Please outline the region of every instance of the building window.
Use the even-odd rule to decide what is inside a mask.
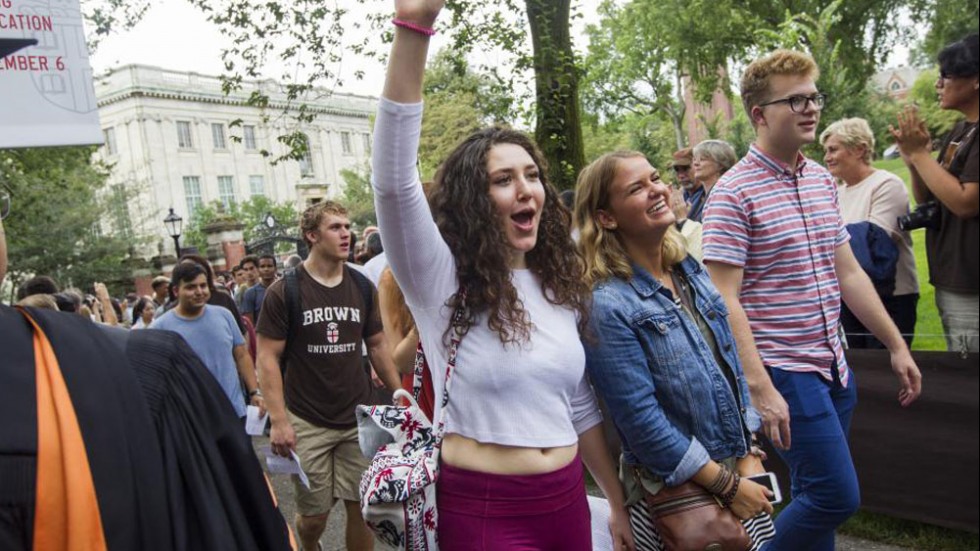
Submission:
[[[365,154],[371,154],[371,147],[372,143],[370,134],[362,134],[364,150]]]
[[[211,130],[214,149],[226,149],[225,129],[223,123],[211,123]]]
[[[196,176],[183,176],[183,182],[187,211],[192,218],[195,211],[203,205],[203,200],[201,192],[200,177]]]
[[[256,137],[255,130],[255,126],[249,125],[245,125],[243,128],[243,140],[245,149],[249,151],[253,151],[257,149]]]
[[[261,196],[265,196],[264,183],[264,177],[261,175],[250,175],[249,178],[249,184],[250,194],[252,197]]]
[[[113,155],[117,154],[117,147],[115,135],[115,131],[114,127],[110,127],[103,130],[104,136],[105,147],[107,155]]]
[[[301,176],[307,177],[313,175],[313,168],[311,150],[311,144],[308,137],[304,135],[303,140],[305,145],[304,150],[300,159],[299,164]]]
[[[342,150],[343,154],[348,155],[352,154],[352,147],[351,136],[350,132],[343,131],[345,132],[341,132],[341,138]]]
[[[193,145],[191,129],[191,123],[188,121],[177,121],[178,147],[182,149],[189,149],[193,148]]]
[[[219,197],[226,210],[230,210],[236,202],[233,176],[228,175],[224,176],[218,176],[218,185]]]

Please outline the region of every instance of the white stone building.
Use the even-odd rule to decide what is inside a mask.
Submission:
[[[243,201],[254,195],[263,195],[276,202],[293,202],[298,211],[314,202],[341,194],[344,183],[340,173],[344,169],[366,170],[370,151],[370,115],[375,111],[375,98],[323,92],[316,99],[306,99],[307,110],[317,115],[312,123],[300,125],[284,112],[289,104],[283,88],[273,80],[246,82],[242,91],[226,96],[217,77],[140,65],[127,65],[94,79],[105,143],[98,153],[112,167],[111,190],[127,190],[130,197],[127,222],[134,236],[153,238],[142,256],[173,252],[173,245],[164,228],[163,219],[171,208],[187,222],[196,207],[218,201],[227,203]],[[301,161],[286,160],[274,165],[270,161],[288,150],[277,138],[298,130],[302,131],[309,141],[309,155]],[[266,109],[247,104],[253,90],[261,90],[270,97]],[[262,154],[263,149],[272,154],[268,158]]]

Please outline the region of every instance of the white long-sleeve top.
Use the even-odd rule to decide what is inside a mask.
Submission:
[[[602,421],[596,400],[585,374],[585,358],[577,327],[575,310],[547,302],[539,279],[528,270],[512,270],[512,281],[533,326],[528,343],[503,345],[488,325],[488,313],[480,315],[459,346],[446,420],[446,434],[454,433],[485,443],[538,448],[569,446],[577,442],[578,435]],[[453,313],[445,303],[459,289],[455,259],[436,226],[423,193],[416,166],[422,116],[422,104],[400,104],[380,98],[374,133],[373,184],[379,225],[388,262],[414,316],[433,377],[435,419],[439,419],[448,350],[443,338]]]

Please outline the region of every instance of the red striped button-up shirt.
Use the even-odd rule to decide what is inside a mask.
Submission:
[[[763,362],[769,368],[801,372],[819,372],[826,380],[832,380],[835,365],[842,384],[847,385],[849,374],[838,332],[841,296],[835,269],[835,249],[848,242],[849,236],[839,212],[836,185],[831,175],[817,163],[800,155],[795,171],[753,145],[747,155],[721,178],[711,191],[704,215],[704,261],[722,263],[744,268],[739,300],[747,315],[755,341]]]

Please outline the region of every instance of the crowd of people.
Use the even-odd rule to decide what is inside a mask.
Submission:
[[[269,413],[271,452],[299,458],[309,482],[295,478],[295,535],[301,549],[317,549],[330,512],[338,501],[345,507],[347,549],[373,549],[374,536],[362,516],[358,484],[370,462],[359,446],[355,406],[385,402],[398,388],[412,388],[415,361],[425,361],[420,407],[431,420],[444,419],[437,493],[439,546],[443,549],[590,549],[602,539],[615,549],[669,549],[675,535],[660,514],[676,489],[712,496],[746,533],[742,549],[831,551],[836,530],[860,505],[860,490],[847,440],[860,378],[848,366],[845,347],[879,347],[889,352],[901,406],[913,404],[922,391],[921,374],[910,352],[920,294],[909,230],[925,225],[931,280],[950,351],[978,352],[978,36],[951,44],[940,55],[939,104],[966,117],[931,155],[932,138],[914,107],[903,111],[891,131],[911,174],[915,212],[901,178],[872,166],[876,144],[868,123],[856,117],[837,121],[816,133],[827,97],[817,88],[820,68],[805,54],[781,49],[752,61],[741,76],[740,94],[757,139],[741,159],[725,141],[708,140],[672,155],[672,183],[639,151],[609,151],[581,171],[573,194],[558,195],[538,146],[525,134],[502,126],[479,130],[454,149],[424,187],[417,171],[426,55],[442,2],[397,0],[394,37],[374,132],[373,183],[378,224],[356,237],[345,207],[333,201],[318,202],[301,213],[299,226],[308,257],[247,256],[227,273],[216,274],[205,257],[184,254],[169,275],[152,280],[153,296],[112,298],[102,283],[89,296],[39,275],[16,289],[26,317],[39,308],[70,312],[106,326],[169,331],[180,335],[215,381],[226,419],[243,428],[247,404]],[[792,501],[773,519],[773,492],[750,478],[765,472],[763,439],[790,465]],[[0,506],[0,548],[29,548],[34,537],[19,509]],[[593,536],[583,471],[588,470],[606,499],[609,532]],[[623,442],[618,466],[607,445],[599,397]],[[825,167],[800,153],[814,141],[823,145]],[[26,493],[19,507],[44,515]],[[0,225],[0,281],[7,263]],[[57,331],[57,318],[47,318],[47,331]],[[15,452],[0,447],[0,461]]]

